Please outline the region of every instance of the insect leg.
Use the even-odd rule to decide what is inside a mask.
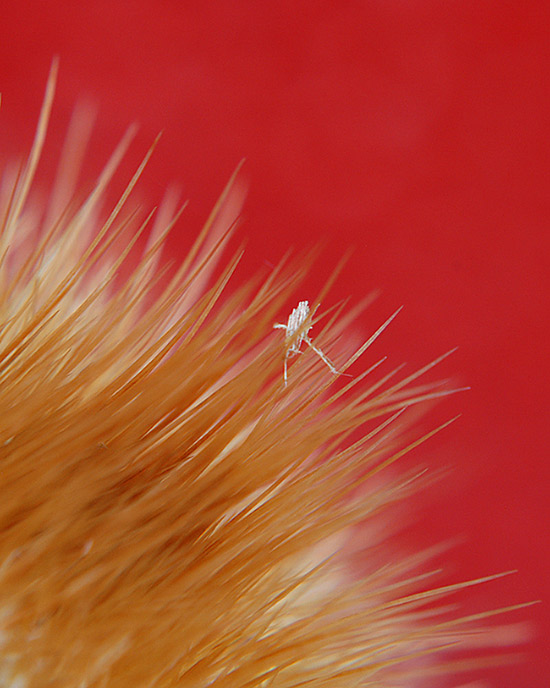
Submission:
[[[333,364],[330,360],[322,351],[322,350],[315,346],[312,341],[308,337],[304,337],[304,340],[330,369],[332,373],[336,374],[340,374],[340,373]]]

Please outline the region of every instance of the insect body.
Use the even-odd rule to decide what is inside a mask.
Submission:
[[[285,336],[285,344],[286,348],[284,360],[284,384],[287,385],[288,378],[287,371],[287,360],[293,355],[301,353],[300,349],[302,342],[306,343],[321,359],[330,369],[332,373],[339,374],[339,372],[325,354],[317,347],[313,343],[309,337],[308,332],[312,328],[311,319],[311,313],[308,301],[301,301],[298,305],[291,313],[286,324],[282,324],[278,323],[274,325],[274,329],[283,329],[286,331]]]

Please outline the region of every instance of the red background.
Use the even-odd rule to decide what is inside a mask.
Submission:
[[[487,601],[497,605],[542,599],[543,603],[517,616],[534,620],[537,636],[528,644],[529,662],[490,673],[500,688],[548,686],[550,664],[545,639],[550,633],[548,606],[548,409],[548,193],[549,131],[547,126],[549,11],[547,2],[388,0],[293,2],[193,2],[146,0],[122,3],[93,0],[89,2],[21,2],[2,7],[0,50],[0,141],[3,157],[23,154],[30,145],[52,54],[61,56],[61,71],[48,152],[60,144],[71,109],[78,97],[89,96],[100,108],[87,178],[96,173],[128,123],[136,119],[142,126],[128,162],[135,164],[160,128],[165,133],[140,190],[150,203],[158,202],[167,183],[176,181],[191,202],[180,230],[183,244],[196,232],[238,161],[245,156],[249,192],[241,235],[249,238],[247,256],[240,275],[277,261],[289,246],[303,248],[324,237],[329,244],[311,280],[312,292],[349,245],[356,250],[331,299],[352,295],[356,302],[375,287],[382,293],[358,326],[366,336],[401,303],[406,307],[376,347],[376,354],[389,353],[392,363],[422,364],[456,345],[460,348],[441,368],[473,389],[446,401],[435,412],[446,418],[461,410],[463,418],[417,453],[420,461],[455,467],[452,477],[434,491],[407,537],[411,546],[460,535],[465,537],[447,556],[454,579],[518,568],[519,573],[482,589]],[[53,169],[53,158],[42,166],[43,176]]]

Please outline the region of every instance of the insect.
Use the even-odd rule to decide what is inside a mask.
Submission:
[[[284,360],[284,384],[286,387],[288,381],[287,364],[288,359],[292,356],[301,353],[300,349],[302,342],[306,343],[321,359],[329,368],[333,374],[340,374],[339,372],[325,354],[317,347],[312,342],[308,334],[309,330],[312,328],[311,319],[311,312],[308,301],[300,301],[297,307],[293,309],[288,319],[287,324],[282,324],[278,323],[274,325],[274,329],[283,329],[286,331],[285,336],[285,344],[286,348]]]

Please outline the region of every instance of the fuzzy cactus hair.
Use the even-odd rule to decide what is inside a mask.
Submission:
[[[129,141],[128,135],[114,153],[89,196],[78,203],[65,187],[52,190],[58,205],[44,214],[28,197],[48,122],[57,73],[54,63],[32,151],[21,174],[5,175],[0,198],[0,412],[0,630],[0,668],[3,685],[112,687],[265,688],[429,685],[429,680],[470,666],[463,658],[465,648],[487,643],[479,620],[493,612],[462,618],[450,614],[442,599],[473,582],[433,588],[425,568],[426,554],[375,564],[361,577],[352,571],[347,552],[350,531],[407,494],[426,478],[420,471],[380,480],[383,470],[438,430],[409,441],[403,410],[449,392],[417,381],[435,362],[396,382],[396,371],[379,375],[378,361],[353,378],[336,378],[313,352],[295,358],[286,388],[282,383],[284,348],[281,333],[274,330],[305,274],[304,260],[289,260],[229,291],[225,288],[238,263],[239,253],[218,269],[220,253],[229,234],[220,218],[232,199],[230,185],[188,256],[172,275],[164,270],[160,252],[178,214],[155,224],[140,262],[122,284],[115,281],[138,236],[149,228],[150,216],[140,223],[125,207],[147,157],[106,220],[100,222],[102,196]],[[348,312],[316,313],[315,338],[341,371],[357,360],[390,321],[353,353],[341,343],[360,307]]]

